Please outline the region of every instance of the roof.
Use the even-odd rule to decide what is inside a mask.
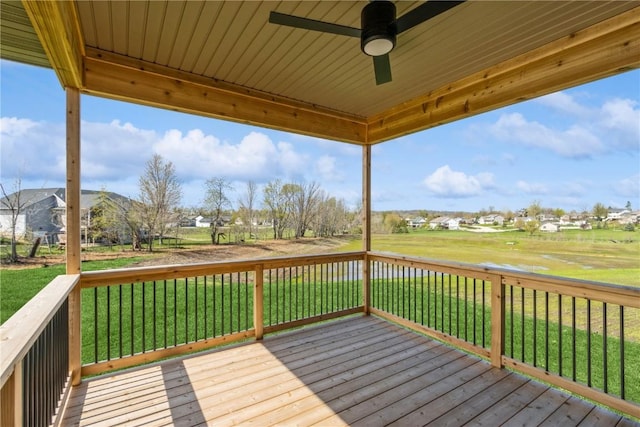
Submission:
[[[66,192],[65,188],[47,188],[45,189],[24,189],[20,190],[21,203],[25,208],[30,206],[50,197],[54,196],[58,199],[60,206],[57,207],[64,207],[66,200]],[[88,190],[81,190],[81,209],[84,209],[92,207],[98,204],[101,192],[102,191]],[[106,196],[114,200],[119,199],[127,200],[127,198],[119,194],[112,192],[106,192]],[[8,205],[5,201],[6,197],[5,198],[0,199],[0,208]],[[15,198],[17,193],[8,194],[8,198]]]
[[[56,71],[62,86],[78,88],[85,93],[363,145],[376,143],[635,68],[640,65],[640,3],[636,1],[467,1],[398,35],[396,48],[389,54],[393,81],[376,86],[371,58],[361,52],[359,39],[278,25],[267,22],[272,11],[359,28],[363,1],[266,1],[262,2],[212,1],[55,2],[2,0],[1,57],[37,65],[48,65]],[[415,1],[396,2],[398,17],[423,4]]]
[[[57,198],[59,203],[64,201],[64,196],[65,188],[43,188],[41,189],[22,189],[18,192],[11,193],[0,199],[0,209],[8,209],[11,205],[8,200],[12,200],[17,207],[18,202],[16,202],[18,194],[20,195],[19,202],[22,208],[31,206],[41,201],[51,197]]]

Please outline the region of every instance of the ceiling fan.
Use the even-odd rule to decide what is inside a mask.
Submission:
[[[388,0],[374,0],[363,7],[361,14],[361,29],[281,13],[274,11],[270,12],[269,22],[276,24],[309,30],[360,38],[362,51],[373,58],[375,76],[377,86],[392,81],[389,53],[396,45],[396,36],[456,6],[465,1],[449,1],[429,0],[396,19],[396,8],[393,2]]]

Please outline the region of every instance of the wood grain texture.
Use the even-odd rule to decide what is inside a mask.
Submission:
[[[129,426],[194,425],[365,425],[475,425],[562,423],[566,425],[614,425],[625,418],[514,373],[494,368],[487,362],[375,317],[358,316],[264,338],[260,341],[239,345],[87,380],[73,389],[65,412],[64,425],[125,425]]]

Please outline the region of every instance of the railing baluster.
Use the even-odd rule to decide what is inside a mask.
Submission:
[[[476,278],[473,278],[473,305],[472,303],[473,311],[473,341],[472,341],[475,346],[477,342],[476,338],[476,334],[477,330],[476,331],[477,303],[477,299]]]
[[[620,379],[620,398],[624,400],[626,399],[625,392],[625,349],[624,320],[624,306],[619,306],[619,335],[620,345],[619,344],[620,351],[620,373],[619,371]]]
[[[545,291],[545,369],[549,371],[549,293]]]
[[[533,293],[533,356],[532,354],[533,362],[533,366],[537,368],[537,338],[538,334],[537,327],[537,292],[534,288]]]
[[[524,287],[521,287],[521,356],[523,363],[525,360],[525,343],[526,339],[525,334],[525,291]]]
[[[607,345],[607,303],[603,302],[602,308],[603,318],[603,331],[602,336],[603,358],[603,390],[606,394],[608,391],[608,368]]]
[[[106,305],[106,360],[111,360],[111,287],[107,287],[106,292],[106,296],[107,300]]]
[[[591,344],[591,300],[587,298],[587,383],[588,387],[592,387],[592,366],[591,359],[592,361],[591,352],[592,351]]]
[[[98,321],[99,317],[98,312],[99,308],[98,301],[98,288],[94,288],[94,305],[93,303],[94,309],[94,363],[97,363],[99,360],[98,348],[99,344],[98,332],[100,328],[99,329]],[[133,303],[132,306],[133,308]]]
[[[572,379],[575,383],[577,377],[576,356],[576,298],[572,296]]]
[[[178,327],[177,308],[177,279],[174,279],[173,283],[174,311],[173,315],[174,325],[174,346],[178,345],[177,344],[177,331]]]
[[[562,372],[563,361],[562,346],[563,342],[562,337],[562,295],[558,295],[558,373],[561,377],[563,375]]]
[[[157,338],[156,340],[157,334],[157,285],[155,279],[153,282],[153,350],[157,349]]]

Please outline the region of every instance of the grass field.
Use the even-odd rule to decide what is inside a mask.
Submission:
[[[632,286],[640,286],[640,233],[614,230],[573,230],[556,233],[536,234],[532,236],[524,232],[512,231],[488,233],[474,233],[467,231],[440,231],[419,230],[404,234],[376,235],[372,236],[372,250],[377,251],[397,253],[412,256],[516,269],[544,274]],[[342,250],[360,250],[361,241],[353,241]]]

